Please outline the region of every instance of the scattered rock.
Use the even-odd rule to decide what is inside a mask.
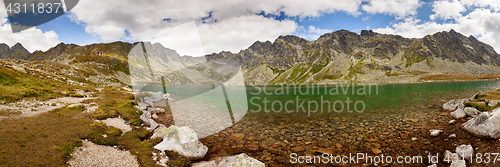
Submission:
[[[164,137],[162,142],[153,147],[156,149],[163,151],[168,150],[175,151],[191,160],[203,158],[208,150],[207,146],[203,145],[198,139],[195,131],[188,127],[178,127],[173,125],[166,129],[162,129],[167,132]]]
[[[462,128],[476,136],[480,137],[484,137],[498,139],[500,138],[500,108],[492,111],[491,114],[484,112],[480,114],[476,117],[469,120],[463,124],[462,123]]]
[[[159,127],[159,129],[158,127],[150,138],[152,139],[159,138],[163,138],[166,134],[168,130],[168,128],[163,127]]]
[[[427,166],[430,167],[439,167],[435,164],[431,164],[433,165]]]
[[[408,133],[401,133],[400,136],[402,139],[407,139],[408,137]]]
[[[451,120],[450,119],[449,124],[452,124],[456,122],[456,120]]]
[[[452,134],[447,137],[449,138],[456,138],[456,134]]]
[[[381,154],[382,152],[380,149],[376,148],[372,148],[372,152],[375,154]]]
[[[436,137],[434,136],[438,136],[441,132],[442,134],[443,130],[439,130],[433,129],[429,131],[431,136]]]
[[[461,157],[466,160],[470,160],[471,157],[474,152],[473,147],[470,145],[461,145],[456,148],[456,153]]]
[[[465,112],[467,116],[475,116],[481,113],[481,112],[476,109],[477,108],[469,107],[465,107],[464,109],[464,113]]]
[[[255,144],[248,144],[250,145],[245,145],[244,148],[244,150],[249,151],[258,151],[259,149],[259,145]]]
[[[301,152],[305,150],[302,146],[298,146],[291,149],[291,151],[295,153]]]
[[[237,133],[233,134],[228,137],[230,139],[228,140],[237,141],[241,141],[245,136],[245,134],[240,133]]]
[[[451,117],[455,119],[460,119],[465,117],[466,115],[465,111],[464,110],[459,108],[460,109],[457,109],[454,111],[450,113]]]
[[[323,154],[326,154],[324,153],[331,155],[335,153],[334,150],[326,148],[319,148],[316,152]]]

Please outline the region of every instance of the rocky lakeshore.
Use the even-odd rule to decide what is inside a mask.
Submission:
[[[374,166],[430,166],[428,155],[440,155],[437,166],[449,166],[451,162],[446,162],[444,158],[445,154],[448,150],[454,152],[460,145],[469,145],[474,149],[474,153],[497,153],[500,149],[497,140],[476,137],[462,128],[462,124],[466,123],[472,117],[456,119],[449,114],[453,111],[442,109],[447,100],[441,100],[423,107],[415,107],[412,112],[393,110],[395,114],[387,116],[380,116],[369,114],[359,114],[355,116],[344,116],[340,115],[335,117],[322,115],[312,116],[308,118],[304,115],[303,117],[284,114],[249,114],[232,126],[224,130],[201,139],[201,143],[208,147],[207,155],[198,161],[210,160],[216,157],[233,156],[243,153],[263,162],[268,166]],[[422,163],[367,163],[366,158],[356,163],[291,163],[291,154],[296,152],[298,156],[321,156],[325,153],[334,156],[343,156],[351,154],[364,153],[373,156],[378,156],[382,155],[395,157],[400,156],[419,156],[423,157]],[[174,122],[171,114],[166,107],[166,112],[158,115],[157,121],[169,127]],[[487,163],[466,161],[467,166],[494,166],[498,164],[492,161]],[[438,130],[437,134],[431,131]],[[455,163],[451,166],[459,165]]]

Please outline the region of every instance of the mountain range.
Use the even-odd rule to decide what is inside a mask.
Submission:
[[[219,63],[223,61],[237,63],[241,66],[240,70],[244,75],[246,85],[310,84],[359,82],[419,82],[423,77],[433,75],[477,75],[500,74],[500,55],[489,45],[478,40],[473,36],[467,37],[453,30],[440,32],[420,38],[406,38],[397,35],[381,34],[368,30],[364,30],[359,34],[344,30],[324,34],[314,41],[310,41],[291,35],[277,37],[275,41],[255,42],[248,48],[237,53],[224,52],[208,54],[204,57],[181,56],[175,51],[157,43],[141,42],[132,43],[122,42],[102,43],[83,46],[61,43],[45,52],[37,51],[30,53],[19,43],[9,48],[6,44],[0,44],[0,58],[5,59],[23,61],[26,69],[29,64],[38,64],[44,62],[56,63],[73,69],[75,75],[95,83],[102,83],[131,84],[130,69],[146,72],[146,68],[162,71],[165,75],[168,84],[196,84],[208,81],[195,79],[207,75],[211,67],[222,67]],[[150,61],[129,61],[132,52],[137,46],[142,46],[138,53],[145,49]],[[221,72],[219,78],[225,78],[237,71]],[[219,65],[215,66],[207,65],[206,62],[215,62],[211,60],[218,60]],[[57,68],[50,71],[58,71]]]

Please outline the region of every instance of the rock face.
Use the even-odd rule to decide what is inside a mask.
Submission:
[[[456,148],[456,153],[461,157],[466,160],[470,160],[471,156],[472,157],[474,153],[473,147],[470,145],[460,145],[460,146]]]
[[[196,132],[188,127],[178,127],[173,125],[168,128],[161,130],[166,132],[165,136],[163,137],[163,141],[155,146],[154,145],[154,149],[160,150],[162,151],[169,150],[177,152],[182,155],[192,160],[203,158],[208,151],[208,147],[204,145],[199,141],[197,137]]]
[[[213,160],[201,162],[196,163],[192,164],[192,167],[230,167],[234,166],[255,167],[265,167],[265,163],[261,162],[254,158],[250,157],[244,153],[235,156],[219,157],[213,159]]]
[[[462,123],[462,128],[476,136],[481,137],[491,138],[498,139],[500,138],[500,108],[494,110],[490,113],[486,112],[484,112],[480,114],[474,118],[469,120],[463,124]]]

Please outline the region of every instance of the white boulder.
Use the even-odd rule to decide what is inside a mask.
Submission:
[[[198,140],[197,135],[195,131],[188,127],[178,127],[173,125],[166,129],[161,130],[166,132],[163,138],[163,141],[153,147],[155,149],[163,151],[168,150],[177,152],[182,155],[187,157],[189,159],[193,160],[203,158],[208,151],[208,147],[203,144]]]
[[[465,117],[466,115],[464,111],[465,110],[458,108],[460,109],[457,109],[454,111],[450,113],[451,117],[455,119],[460,119]]]
[[[459,108],[464,108],[464,105],[462,100],[451,100],[449,101],[443,105],[443,109],[449,111],[454,111]]]
[[[456,122],[456,120],[451,120],[450,119],[449,124],[452,124]]]
[[[462,128],[474,135],[480,137],[484,137],[498,139],[500,138],[500,109],[496,109],[491,112],[492,113],[484,112],[462,124]]]
[[[456,153],[461,157],[466,160],[470,160],[474,153],[473,147],[470,145],[461,145],[456,148]]]
[[[493,107],[497,105],[500,101],[500,100],[492,100],[488,102],[488,106],[491,107]]]

